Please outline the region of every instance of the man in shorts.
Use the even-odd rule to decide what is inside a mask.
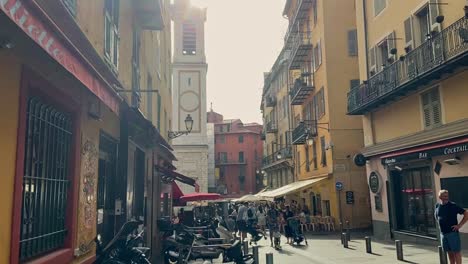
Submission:
[[[460,239],[459,230],[468,220],[468,211],[465,210],[449,200],[449,194],[447,190],[440,190],[439,195],[440,203],[436,203],[435,213],[435,217],[439,224],[440,229],[441,233],[441,241],[443,249],[447,252],[450,260],[451,264],[462,264],[461,248],[461,244]],[[459,214],[464,216],[459,224],[457,217]]]
[[[237,226],[240,234],[241,240],[242,242],[246,237],[247,233],[246,232],[246,225],[248,217],[247,216],[247,211],[248,209],[245,203],[242,203],[239,207],[238,211],[237,220]]]

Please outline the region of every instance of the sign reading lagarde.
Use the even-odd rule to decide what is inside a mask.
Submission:
[[[370,173],[369,180],[369,187],[372,193],[376,194],[379,193],[382,187],[382,180],[379,173],[374,171]]]

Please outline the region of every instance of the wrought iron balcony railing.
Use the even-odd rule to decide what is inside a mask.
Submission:
[[[267,98],[266,96],[266,107],[272,107],[276,106],[277,101],[275,97],[268,96]]]
[[[300,69],[303,64],[306,63],[311,64],[311,51],[313,46],[312,43],[312,32],[301,32],[295,33],[292,37],[291,58],[289,67],[291,70],[296,69]]]
[[[453,72],[456,68],[468,65],[468,19],[464,17],[440,32],[432,36],[418,47],[408,53],[392,64],[386,67],[381,71],[359,86],[350,90],[348,94],[348,114],[355,115],[363,114],[382,105],[423,87],[426,83],[440,78],[442,74]]]
[[[316,120],[306,120],[299,122],[299,123],[293,131],[292,134],[292,144],[295,145],[301,145],[306,143],[307,138],[316,137],[317,135],[317,124]]]
[[[302,77],[295,80],[291,90],[290,91],[291,101],[291,105],[300,105],[304,103],[304,102],[312,92],[314,90],[314,86],[313,77],[311,73],[302,73]]]
[[[245,159],[241,160],[231,159],[218,159],[220,158],[216,159],[216,165],[226,165],[224,166],[231,165],[244,165],[246,164],[246,160]]]
[[[290,22],[285,38],[286,46],[292,45],[292,37],[296,32],[297,34],[299,26],[298,28],[299,21],[308,19],[308,12],[312,6],[314,0],[298,0],[296,9],[292,19]]]
[[[270,155],[263,158],[263,163],[262,161],[263,167],[265,167],[271,165],[279,161],[290,159],[292,158],[292,146],[285,146],[287,147],[283,148],[276,152]],[[279,156],[280,154],[280,158]]]
[[[266,132],[269,133],[276,133],[278,130],[277,124],[274,122],[271,121],[267,123],[266,128]]]

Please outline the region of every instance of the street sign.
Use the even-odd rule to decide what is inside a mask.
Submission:
[[[354,192],[352,191],[347,191],[346,194],[346,203],[349,204],[354,204]]]
[[[336,182],[335,186],[337,191],[341,191],[343,188],[343,183],[341,182]]]

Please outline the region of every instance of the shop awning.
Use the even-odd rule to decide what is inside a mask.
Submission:
[[[163,177],[170,178],[173,180],[176,180],[182,183],[190,185],[194,187],[196,187],[196,180],[192,178],[186,176],[172,170],[167,169],[160,166],[155,166],[155,169],[159,172],[163,174]]]
[[[274,190],[264,192],[260,194],[259,195],[259,196],[269,198],[274,198],[283,196],[300,190],[311,186],[319,182],[328,178],[329,177],[322,177],[318,178],[315,178],[307,180],[299,181],[292,183]]]
[[[192,194],[188,194],[181,197],[180,200],[184,202],[195,201],[212,200],[216,200],[221,198],[220,194],[214,193],[190,193]]]

